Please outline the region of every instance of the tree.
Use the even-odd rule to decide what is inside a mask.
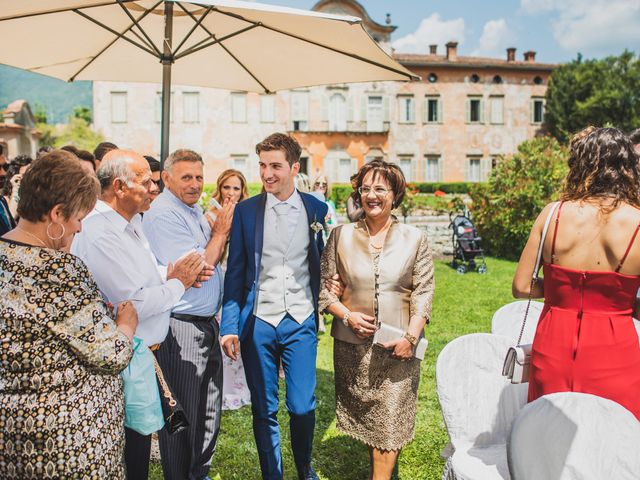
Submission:
[[[611,56],[603,59],[584,61],[579,54],[575,60],[556,69],[551,76],[546,98],[545,120],[549,133],[562,142],[567,142],[571,135],[589,125],[600,126],[611,125],[626,131],[640,127],[640,59],[632,52],[626,51],[619,56]]]
[[[567,172],[567,149],[552,137],[540,137],[522,143],[518,148],[518,152],[512,156],[501,158],[491,174],[488,182],[474,186],[470,193],[472,204],[471,209],[476,227],[483,239],[483,245],[487,252],[493,255],[509,259],[517,259],[523,249],[535,220],[545,205],[558,198],[563,180]]]
[[[92,112],[90,108],[85,106],[74,106],[72,117],[77,118],[83,119],[89,126],[92,122]]]
[[[59,147],[70,144],[74,145],[79,149],[93,151],[96,146],[105,139],[100,133],[93,131],[85,119],[76,117],[72,117],[67,125],[63,126],[57,135],[54,146]]]

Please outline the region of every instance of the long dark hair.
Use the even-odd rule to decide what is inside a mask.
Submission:
[[[616,208],[622,201],[640,209],[640,168],[638,157],[629,138],[618,129],[614,128],[596,128],[590,127],[577,134],[572,140],[570,146],[570,154],[568,162],[569,172],[565,180],[562,197],[562,201],[583,201],[598,198],[611,198],[612,204],[605,209],[610,211]]]

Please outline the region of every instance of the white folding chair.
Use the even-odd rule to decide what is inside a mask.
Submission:
[[[526,299],[509,303],[498,309],[493,315],[491,325],[491,333],[507,336],[512,339],[512,342],[516,342],[521,329],[527,303]],[[538,322],[544,303],[536,301],[531,301],[529,312],[521,343],[525,344],[532,343],[534,337]]]
[[[537,480],[541,479],[586,480],[596,479],[637,480],[640,476],[640,423],[632,413],[614,401],[588,394],[563,392],[544,396],[525,406],[514,422],[508,444],[508,455],[509,469],[514,480]]]
[[[501,375],[504,358],[508,348],[515,342],[512,338],[486,333],[477,333],[456,338],[444,347],[437,359],[436,369],[437,391],[453,453],[447,460],[442,479],[476,480],[509,479],[506,452],[506,441],[514,418],[526,402],[527,384],[514,385]]]

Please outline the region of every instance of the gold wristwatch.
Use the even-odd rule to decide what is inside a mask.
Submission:
[[[411,345],[415,348],[418,342],[418,338],[412,334],[408,332],[405,332],[403,336],[404,338],[408,340]]]

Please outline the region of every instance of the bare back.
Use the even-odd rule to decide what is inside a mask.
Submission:
[[[603,213],[599,203],[593,202],[564,202],[560,211],[555,213],[548,232],[543,252],[544,261],[577,270],[600,271],[616,271],[623,260],[619,273],[630,275],[640,275],[640,234],[633,238],[640,224],[640,210],[627,204],[622,204],[610,213]],[[554,258],[552,259],[552,251],[555,236]]]

